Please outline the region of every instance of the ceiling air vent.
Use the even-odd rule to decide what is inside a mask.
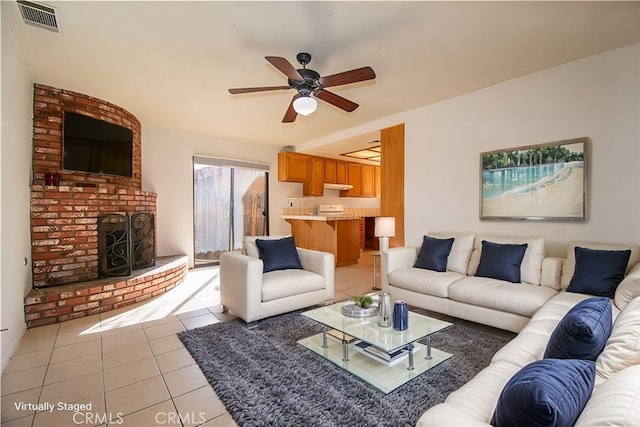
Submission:
[[[56,16],[56,10],[48,6],[27,1],[21,0],[17,1],[23,20],[24,18],[25,23],[56,32],[59,32],[58,20]]]

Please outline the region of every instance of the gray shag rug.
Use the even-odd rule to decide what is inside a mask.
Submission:
[[[456,324],[433,335],[431,340],[433,347],[452,353],[453,357],[435,367],[386,395],[297,343],[301,339],[323,331],[321,325],[300,315],[299,311],[261,320],[257,327],[249,330],[240,319],[215,324],[179,333],[179,338],[191,354],[234,420],[242,426],[414,426],[420,416],[429,408],[444,401],[447,396],[472,378],[482,369],[488,365],[493,354],[508,342],[508,338],[500,337],[460,324]]]

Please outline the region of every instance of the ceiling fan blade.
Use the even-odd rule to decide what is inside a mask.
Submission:
[[[326,90],[320,90],[313,93],[316,97],[333,105],[348,112],[351,112],[358,108],[359,105],[347,99]]]
[[[288,86],[273,86],[269,87],[264,87],[242,88],[236,88],[228,89],[229,93],[234,94],[239,94],[256,92],[276,90],[282,90],[289,89],[292,87]]]
[[[324,87],[330,87],[374,79],[376,76],[374,70],[370,67],[364,67],[327,76],[321,78],[317,81]]]
[[[267,56],[264,58],[273,65],[290,79],[298,81],[303,81],[304,79],[297,70],[287,59],[281,57]]]
[[[289,123],[294,122],[297,116],[297,112],[295,111],[293,107],[293,103],[296,98],[295,96],[294,96],[291,101],[287,110],[282,120],[283,123]]]

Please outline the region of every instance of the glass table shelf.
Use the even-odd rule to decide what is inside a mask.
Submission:
[[[377,316],[358,318],[344,316],[340,310],[347,301],[306,311],[301,314],[322,324],[327,328],[323,332],[301,340],[298,343],[373,386],[386,394],[446,360],[450,358],[452,354],[430,347],[430,335],[448,327],[451,323],[427,317],[413,312],[409,312],[409,328],[404,331],[396,331],[389,327],[378,327]],[[333,329],[370,344],[389,353],[408,346],[413,350],[405,359],[390,367],[354,349],[355,342],[348,343],[334,338],[326,333],[328,329]],[[423,344],[416,341],[423,339],[427,342]]]

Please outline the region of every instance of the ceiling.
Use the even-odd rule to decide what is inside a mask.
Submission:
[[[14,1],[1,1],[2,25],[8,24],[35,82],[87,94],[119,105],[138,117],[145,126],[157,126],[213,136],[224,141],[245,141],[276,146],[295,145],[394,114],[471,92],[506,80],[640,41],[640,2],[333,2],[313,1],[265,2],[65,1],[44,1],[57,10],[61,31],[57,33],[24,24]],[[298,116],[294,123],[280,123],[295,90],[230,95],[227,88],[287,85],[286,77],[263,58],[267,56],[282,56],[297,66],[296,53],[304,51],[313,55],[308,67],[326,75],[370,65],[377,74],[376,80],[333,87],[332,91],[361,105],[350,114],[320,100],[317,111],[308,117]]]

